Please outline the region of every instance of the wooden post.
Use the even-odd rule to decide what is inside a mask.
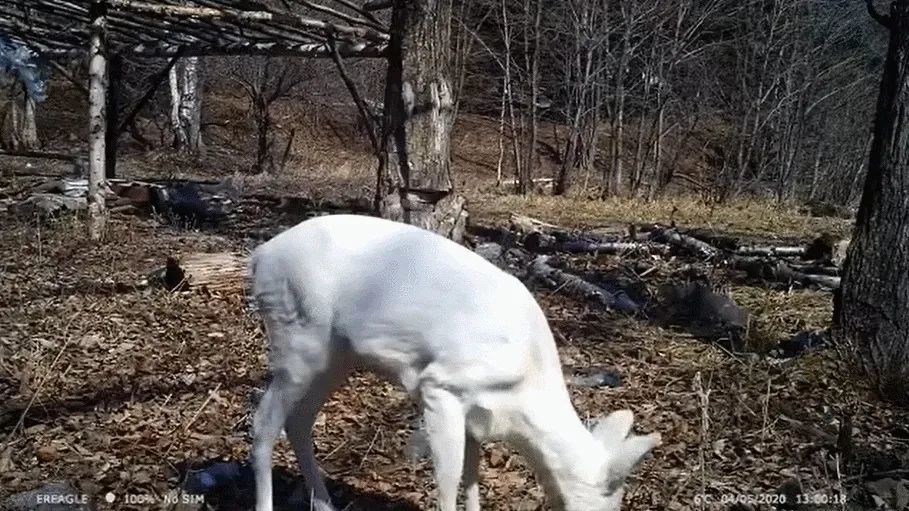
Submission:
[[[88,211],[88,231],[90,239],[96,241],[101,239],[105,228],[107,212],[105,207],[104,190],[106,188],[105,169],[106,152],[105,145],[107,119],[106,114],[107,98],[106,25],[106,3],[99,1],[93,1],[90,7],[90,43],[89,54],[90,58],[89,69],[89,134]]]
[[[108,85],[106,107],[106,111],[105,156],[105,175],[108,180],[116,177],[117,150],[119,137],[121,133],[118,114],[120,85],[122,70],[122,57],[118,55],[111,55],[108,64]]]

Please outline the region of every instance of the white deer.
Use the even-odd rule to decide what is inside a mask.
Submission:
[[[323,403],[354,367],[364,367],[399,383],[420,404],[436,479],[438,504],[441,511],[454,511],[463,473],[467,511],[479,511],[479,469],[482,441],[506,441],[526,457],[546,490],[553,509],[573,511],[612,511],[620,509],[625,477],[660,440],[659,434],[629,435],[634,417],[629,410],[616,411],[588,430],[571,404],[554,340],[543,311],[523,284],[467,248],[434,233],[405,224],[365,216],[336,215],[307,220],[257,247],[250,261],[252,297],[261,313],[270,345],[271,381],[255,413],[252,453],[258,511],[272,511],[272,450],[283,427],[296,455],[316,511],[334,510],[313,453],[312,426]]]

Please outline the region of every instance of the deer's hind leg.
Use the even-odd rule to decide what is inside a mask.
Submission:
[[[291,416],[297,417],[298,404],[309,394],[324,392],[325,378],[332,352],[330,330],[314,325],[304,325],[294,321],[274,321],[274,315],[265,321],[271,348],[270,363],[272,379],[256,411],[253,427],[254,435],[251,452],[256,484],[256,511],[273,511],[272,460],[274,443]],[[305,462],[308,471],[317,471],[311,456],[303,448],[301,464]],[[302,424],[306,421],[295,420],[292,428],[296,434],[287,431],[292,442],[302,442],[296,424]],[[312,437],[308,435],[310,451]],[[311,430],[311,422],[307,429]]]
[[[298,461],[306,486],[312,509],[316,511],[333,511],[329,493],[319,469],[315,456],[312,429],[319,411],[329,396],[346,378],[350,370],[348,364],[343,360],[337,360],[327,366],[325,371],[317,375],[306,393],[292,409],[285,422],[285,430]]]

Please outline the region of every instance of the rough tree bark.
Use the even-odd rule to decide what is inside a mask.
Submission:
[[[450,81],[450,31],[451,3],[444,0],[394,0],[392,16],[392,35],[388,53],[389,62],[385,95],[385,109],[383,127],[383,153],[381,157],[376,202],[382,217],[423,227],[459,241],[463,237],[467,216],[465,199],[455,192],[450,172],[450,137],[453,120],[453,99]]]
[[[867,174],[854,232],[844,265],[841,292],[834,314],[840,340],[854,350],[862,366],[883,398],[909,404],[909,0],[893,0],[889,17],[876,12],[871,0],[867,0],[870,13],[889,30],[889,45],[880,86]]]
[[[179,60],[169,71],[171,103],[171,122],[174,133],[174,148],[193,154],[200,152],[203,147],[201,136],[201,111],[202,99],[201,95],[202,87],[199,61],[199,57],[186,57]]]

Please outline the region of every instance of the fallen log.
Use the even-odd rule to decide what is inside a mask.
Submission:
[[[743,246],[734,251],[736,255],[745,256],[768,256],[791,257],[803,256],[806,252],[806,247],[790,246]]]
[[[639,234],[633,231],[629,236],[616,235],[612,236],[587,232],[574,232],[562,227],[544,222],[527,216],[513,213],[510,218],[511,229],[521,235],[521,242],[526,249],[535,253],[549,253],[556,252],[616,254],[630,252],[655,253],[668,253],[669,247],[664,243],[647,243],[651,238],[651,234]],[[634,241],[623,241],[627,239]]]
[[[664,254],[669,252],[669,246],[661,243],[626,242],[620,241],[606,240],[591,236],[577,235],[552,234],[536,231],[525,235],[521,241],[524,247],[531,252],[539,254],[544,254],[556,252],[562,252],[576,254],[621,254],[633,252],[649,254],[653,253]]]
[[[623,292],[613,293],[599,286],[593,284],[579,277],[554,267],[550,265],[550,256],[543,255],[535,258],[528,267],[529,276],[542,282],[555,289],[562,290],[577,297],[594,302],[608,309],[629,313],[637,313],[640,309],[640,305],[635,302]]]
[[[751,277],[786,283],[796,283],[807,286],[814,285],[829,289],[837,289],[840,285],[840,278],[835,276],[808,274],[795,270],[782,261],[769,261],[765,259],[737,257],[733,259],[732,264],[733,268],[744,271]]]
[[[675,229],[656,226],[651,232],[651,239],[654,241],[668,244],[679,248],[692,254],[709,260],[716,257],[721,253],[718,249],[707,243],[682,233]]]
[[[824,265],[788,262],[789,267],[798,272],[809,274],[839,277],[841,272],[839,268],[835,266],[824,266]]]
[[[522,234],[527,234],[533,232],[548,232],[557,231],[568,232],[566,229],[528,216],[515,213],[511,213],[509,220],[511,229]]]
[[[624,242],[614,241],[592,241],[580,240],[576,240],[563,242],[557,245],[557,250],[570,253],[588,253],[611,254],[618,254],[631,252],[650,253],[667,253],[669,250],[669,245],[658,243]]]
[[[553,186],[554,180],[553,178],[535,178],[531,180],[534,187],[544,188],[550,188]],[[517,179],[513,178],[511,179],[502,181],[501,185],[508,187],[517,187],[519,184]]]
[[[684,234],[704,242],[719,249],[729,251],[734,251],[739,248],[740,240],[736,237],[702,228],[684,230]]]

